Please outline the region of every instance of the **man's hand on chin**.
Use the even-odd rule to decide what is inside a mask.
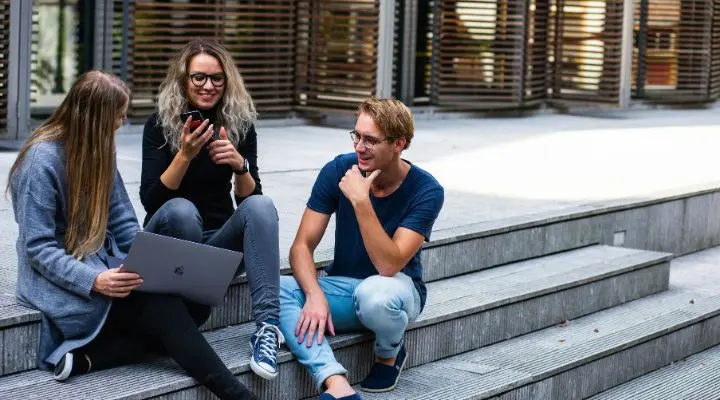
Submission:
[[[369,200],[369,195],[371,184],[381,172],[380,170],[374,170],[368,177],[364,177],[357,165],[353,165],[351,169],[349,169],[339,183],[339,188],[345,196],[354,206],[363,202]]]

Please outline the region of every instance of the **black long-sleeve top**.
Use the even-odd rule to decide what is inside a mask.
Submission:
[[[140,193],[140,199],[147,213],[144,223],[145,226],[154,213],[168,200],[179,197],[189,200],[196,206],[202,218],[204,231],[218,229],[230,218],[234,210],[232,197],[235,196],[236,203],[240,204],[244,199],[232,194],[232,168],[228,165],[218,165],[213,162],[207,148],[203,148],[196,158],[192,160],[177,190],[171,190],[162,183],[160,177],[170,165],[175,156],[163,135],[162,128],[157,121],[157,112],[147,119],[144,129],[142,148],[143,152]],[[257,134],[253,125],[246,134],[245,140],[237,145],[237,150],[250,164],[249,172],[257,185],[251,195],[262,194],[262,189],[258,171],[257,158]]]

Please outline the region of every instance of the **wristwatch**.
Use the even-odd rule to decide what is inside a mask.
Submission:
[[[244,158],[244,160],[243,167],[240,169],[233,169],[233,173],[240,176],[245,174],[249,171],[250,165],[248,159]]]

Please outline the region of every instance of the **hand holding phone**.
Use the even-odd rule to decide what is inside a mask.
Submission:
[[[180,116],[183,123],[187,121],[188,118],[192,118],[190,125],[190,128],[194,130],[201,125],[204,119],[200,111],[192,110],[193,111],[188,111],[181,114]]]
[[[188,161],[192,160],[198,155],[200,151],[212,138],[214,130],[214,126],[206,119],[197,121],[198,125],[194,128],[192,127],[192,123],[196,122],[194,112],[203,117],[198,111],[192,111],[187,113],[187,117],[184,122],[183,131],[181,135],[180,148],[178,154]]]

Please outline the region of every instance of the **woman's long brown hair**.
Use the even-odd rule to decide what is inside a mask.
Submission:
[[[80,76],[74,84],[61,104],[47,121],[35,130],[20,151],[18,157],[10,170],[8,188],[14,173],[22,163],[29,149],[36,143],[50,141],[62,143],[65,153],[65,168],[67,183],[67,199],[65,245],[67,252],[78,258],[98,250],[102,245],[107,229],[110,197],[114,180],[114,160],[115,148],[114,133],[116,129],[116,123],[129,98],[130,91],[123,81],[111,74],[100,71],[90,71]]]

